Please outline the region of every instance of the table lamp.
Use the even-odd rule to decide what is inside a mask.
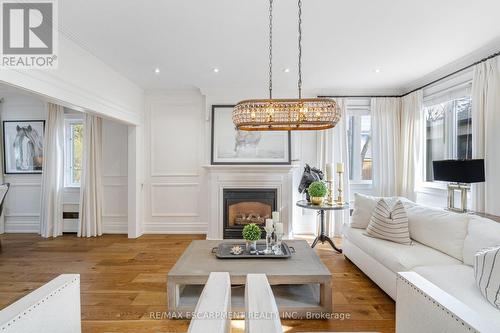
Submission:
[[[470,184],[484,182],[485,180],[484,159],[471,159],[469,160],[447,160],[433,161],[433,166],[434,180],[448,182],[448,210],[463,213],[467,212],[467,194],[470,189]],[[460,191],[461,201],[461,207],[455,207],[455,193]]]

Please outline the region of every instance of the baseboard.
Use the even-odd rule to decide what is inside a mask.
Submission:
[[[40,233],[40,223],[38,217],[6,217],[5,222],[5,227],[4,229],[5,233]]]
[[[208,223],[194,223],[190,222],[182,223],[156,222],[150,222],[144,224],[144,234],[206,234],[208,229]]]

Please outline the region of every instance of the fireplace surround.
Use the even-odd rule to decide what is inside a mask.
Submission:
[[[204,166],[208,180],[207,185],[208,217],[207,239],[224,239],[224,190],[242,189],[263,190],[276,190],[276,205],[274,211],[280,211],[280,218],[284,228],[285,238],[291,237],[293,230],[294,203],[296,200],[295,195],[299,196],[293,183],[294,175],[298,170],[298,166],[293,165],[210,165]],[[239,237],[241,240],[241,232]]]

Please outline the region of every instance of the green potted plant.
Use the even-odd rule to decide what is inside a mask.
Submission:
[[[324,198],[327,194],[328,193],[328,189],[325,183],[321,181],[314,181],[316,182],[312,182],[308,188],[308,192],[311,200],[312,205],[321,205],[323,202]]]
[[[256,243],[261,237],[262,232],[260,227],[253,223],[250,223],[243,228],[243,232],[242,233],[243,237],[246,241],[246,247],[248,252],[256,251],[257,248]]]

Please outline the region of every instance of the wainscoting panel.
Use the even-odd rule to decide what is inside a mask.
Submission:
[[[198,175],[199,161],[200,120],[200,114],[199,104],[187,103],[154,103],[151,108],[150,138],[151,146],[150,156],[151,156],[151,177],[172,176],[194,176]]]
[[[191,218],[199,216],[198,209],[199,183],[155,183],[151,185],[151,216],[154,217]]]
[[[201,168],[204,127],[204,99],[198,92],[188,92],[174,95],[159,95],[149,96],[147,100],[145,133],[146,133],[145,154],[147,158],[145,172],[145,212],[144,233],[206,233],[206,224],[202,214],[203,210],[203,194],[204,176]]]

